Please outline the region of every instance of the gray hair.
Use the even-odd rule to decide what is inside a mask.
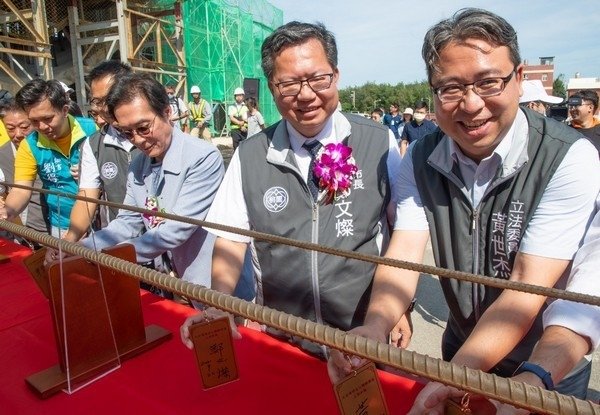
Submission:
[[[261,51],[262,61],[262,68],[266,78],[270,81],[272,78],[274,70],[274,61],[278,54],[286,47],[299,45],[311,39],[316,39],[321,43],[325,51],[328,62],[334,70],[337,68],[338,59],[337,54],[337,47],[335,37],[332,32],[328,31],[323,24],[318,22],[314,24],[292,21],[278,28],[264,40]]]
[[[422,51],[422,56],[425,62],[429,83],[435,72],[439,71],[440,54],[443,48],[452,42],[463,44],[470,39],[480,39],[496,46],[505,46],[509,48],[510,58],[515,68],[521,61],[516,31],[504,18],[486,10],[475,8],[465,8],[458,11],[450,18],[441,21],[429,29],[425,36]]]

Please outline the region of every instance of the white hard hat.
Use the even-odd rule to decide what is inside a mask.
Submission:
[[[239,87],[234,90],[234,96],[237,95],[245,95],[245,93],[243,89],[244,88]]]
[[[190,89],[190,93],[192,94],[197,93],[201,93],[201,92],[200,88],[196,85],[193,85]]]

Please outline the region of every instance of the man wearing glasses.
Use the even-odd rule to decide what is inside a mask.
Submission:
[[[436,266],[552,288],[568,268],[593,214],[595,198],[600,188],[600,164],[592,145],[573,130],[551,119],[539,117],[530,110],[518,108],[523,72],[515,30],[501,17],[481,9],[464,9],[433,27],[426,33],[422,52],[430,84],[435,95],[435,111],[440,130],[417,141],[410,147],[400,169],[398,206],[394,230],[386,257],[420,263],[429,237],[431,237]],[[442,340],[443,359],[510,378],[521,363],[527,360],[542,331],[541,311],[545,308],[545,297],[449,279],[441,279],[442,288],[450,310],[448,324]],[[353,331],[382,341],[408,307],[417,287],[418,272],[380,266],[376,273],[365,325]],[[330,373],[334,381],[352,370],[350,363],[339,353],[332,353]],[[585,395],[591,365],[587,364],[575,375],[584,380],[577,390],[556,388],[563,393]],[[431,382],[416,401],[421,402],[442,385]],[[410,413],[427,413],[421,408]]]
[[[272,94],[283,120],[240,144],[232,159],[223,182],[207,217],[209,221],[373,255],[380,254],[382,233],[386,231],[394,213],[392,179],[397,173],[400,160],[397,143],[388,128],[359,116],[346,115],[337,111],[339,72],[337,66],[337,49],[334,36],[321,24],[291,22],[279,28],[264,41],[262,48],[262,66]],[[263,241],[255,240],[253,244],[257,257],[258,301],[267,306],[335,327],[347,330],[362,323],[375,267],[361,262]],[[351,147],[357,170],[348,193],[327,201],[319,197],[325,189],[314,181],[313,166],[323,159],[316,147],[330,148],[341,144]],[[213,257],[212,287],[226,293],[231,293],[239,278],[246,249],[251,240],[245,236],[210,230],[218,236]],[[323,349],[302,339],[291,339],[307,350],[322,355]],[[182,339],[190,347],[187,326],[205,316],[197,316],[188,320],[182,328]]]
[[[599,101],[598,94],[592,90],[580,90],[568,99],[569,114],[571,118],[570,125],[588,138],[596,147],[600,153],[600,119],[596,117]]]
[[[426,118],[429,113],[428,103],[424,101],[420,101],[415,104],[415,108],[413,112],[413,116],[411,121],[405,124],[401,137],[400,150],[401,155],[404,156],[409,145],[413,142],[435,131],[437,127],[434,123]]]
[[[222,179],[224,170],[222,157],[216,147],[202,140],[196,140],[171,124],[171,109],[166,91],[159,82],[147,75],[130,73],[113,79],[114,84],[105,100],[108,115],[121,135],[138,148],[142,154],[132,160],[127,177],[126,193],[122,204],[203,220]],[[95,250],[121,243],[130,243],[135,246],[138,263],[147,263],[167,256],[169,260],[157,265],[159,269],[164,266],[173,268],[164,272],[174,271],[184,280],[210,287],[210,266],[214,237],[199,226],[142,214],[121,209],[115,219],[105,228],[82,240],[82,244]]]

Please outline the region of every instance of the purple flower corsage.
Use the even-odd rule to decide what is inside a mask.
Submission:
[[[352,154],[352,148],[340,143],[331,143],[322,147],[315,160],[314,171],[315,176],[319,179],[319,201],[328,204],[341,197],[346,197],[350,192],[352,182],[358,169]]]

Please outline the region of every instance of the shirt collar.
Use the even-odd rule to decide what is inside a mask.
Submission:
[[[319,141],[324,145],[331,143],[336,143],[341,142],[350,134],[351,128],[350,122],[347,119],[341,112],[335,111],[326,121],[323,129],[316,136],[309,138],[305,137],[298,132],[290,123],[286,121],[286,127],[290,141],[291,148],[295,153],[299,152],[305,142]]]
[[[124,149],[129,152],[131,151],[134,146],[129,140],[125,138],[111,125],[109,125],[103,138],[104,144],[110,144],[114,146],[120,147]]]
[[[526,121],[524,114],[519,111],[518,110],[517,115],[508,130],[502,134],[499,144],[497,145],[492,154],[482,160],[483,161],[488,160],[494,157],[499,157],[499,161],[504,161],[507,157],[512,147],[513,141],[517,140],[521,141],[527,138],[522,136],[515,137],[516,127],[520,121]],[[449,147],[450,153],[454,161],[466,164],[475,163],[475,162],[464,154],[453,138],[449,142]]]
[[[523,112],[518,109],[515,119],[509,128],[503,135],[503,137],[493,153],[483,160],[489,160],[496,157],[503,168],[502,175],[507,176],[523,165],[528,159],[527,148],[529,132],[528,122]],[[429,160],[444,170],[449,172],[452,168],[452,163],[455,162],[471,165],[477,164],[473,160],[465,156],[453,139],[446,135],[445,136],[431,154]]]
[[[153,165],[161,164],[162,168],[160,171],[160,181],[164,175],[164,172],[169,172],[173,174],[180,174],[182,170],[182,163],[185,146],[184,145],[186,139],[183,132],[177,128],[173,128],[171,141],[161,163],[153,163],[150,157],[144,155],[143,174],[144,177],[148,177],[152,172]]]
[[[58,138],[57,140],[60,140],[70,135],[70,149],[76,140],[77,141],[82,136],[86,136],[82,129],[76,121],[74,117],[67,113],[67,119],[69,123],[69,132],[63,137]],[[42,148],[53,149],[61,151],[56,142],[56,141],[49,138],[41,132],[37,132],[38,139],[37,146]]]

